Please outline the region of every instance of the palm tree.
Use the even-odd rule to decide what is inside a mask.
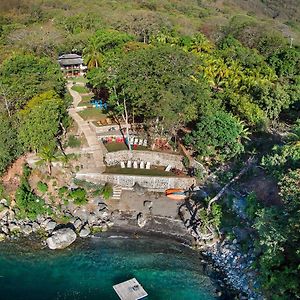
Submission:
[[[86,48],[84,48],[83,53],[83,55],[85,63],[88,67],[90,69],[95,67],[98,68],[101,63],[103,59],[103,56],[100,49],[99,45],[98,40],[96,37],[92,37],[89,41],[89,42]]]
[[[52,172],[52,162],[56,160],[57,160],[57,158],[55,154],[55,148],[53,145],[49,145],[42,148],[40,152],[38,154],[40,158],[40,160],[36,163],[39,165],[43,164],[47,164],[49,176]]]

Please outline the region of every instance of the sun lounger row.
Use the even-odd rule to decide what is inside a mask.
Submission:
[[[136,145],[143,146],[147,147],[147,139],[141,139],[134,137],[130,137],[129,141],[131,145]]]
[[[130,161],[127,161],[126,165],[124,161],[122,161],[120,162],[121,168],[131,168],[133,167],[135,169],[139,169],[137,168],[144,169],[150,169],[151,165],[150,162],[144,163],[146,162],[140,161],[142,162],[132,161],[134,162]]]

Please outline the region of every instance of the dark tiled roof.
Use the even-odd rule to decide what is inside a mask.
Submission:
[[[64,54],[60,56],[59,55],[59,60],[62,59],[68,59],[81,58],[81,56],[77,54]]]
[[[80,55],[74,54],[65,54],[61,56],[60,56],[58,60],[59,64],[62,66],[74,65],[78,65],[83,64],[83,60]]]

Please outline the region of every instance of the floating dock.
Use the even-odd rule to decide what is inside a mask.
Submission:
[[[137,300],[142,299],[148,295],[141,285],[136,279],[137,278],[133,278],[129,280],[118,284],[113,286],[113,287],[115,291],[118,295],[121,300]]]

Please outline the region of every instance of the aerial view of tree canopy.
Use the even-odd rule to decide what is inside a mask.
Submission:
[[[74,91],[82,92],[82,119],[89,113],[117,123],[126,123],[126,144],[123,149],[131,150],[128,127],[140,133],[154,146],[156,141],[167,142],[171,152],[182,154],[187,176],[192,176],[198,183],[209,191],[209,197],[201,200],[199,216],[206,229],[213,223],[219,233],[234,241],[235,229],[244,225],[252,245],[242,244],[246,255],[249,248],[255,255],[252,267],[258,270],[258,287],[267,299],[298,299],[300,295],[299,213],[300,167],[300,5],[296,0],[206,1],[184,0],[127,0],[104,1],[96,0],[14,0],[0,2],[0,173],[5,174],[18,158],[30,153],[40,159],[38,164],[47,164],[46,177],[53,178],[52,162],[57,159],[58,149],[62,152],[64,165],[69,160],[63,149],[73,142],[74,148],[80,148],[81,140],[72,134],[70,141],[64,141],[65,134],[71,131],[68,113],[77,110],[70,103],[66,83]],[[45,211],[43,199],[36,195],[30,186],[28,176],[24,175],[16,192],[16,203],[22,216],[35,220],[38,214]],[[80,54],[87,68],[84,78],[64,78],[57,58],[65,53]],[[228,195],[218,197],[218,188],[223,191],[238,178],[245,181],[232,189],[234,197],[246,199],[248,212],[235,224],[227,203],[234,203]],[[223,224],[222,214],[230,220],[224,232],[218,228]],[[87,119],[87,128],[92,129],[101,121]],[[106,105],[101,110],[92,106],[100,100]],[[76,192],[83,195],[78,204],[87,200],[84,189]],[[255,195],[254,189],[263,184],[267,186]],[[40,187],[46,191],[47,184],[40,182]],[[267,201],[260,196],[268,191]],[[210,202],[220,201],[210,208]]]
[[[61,73],[57,64],[48,57],[40,58],[27,54],[23,55],[15,55],[3,62],[0,67],[0,91],[1,103],[6,109],[8,114],[10,114],[17,109],[23,107],[27,101],[37,94],[52,89],[56,91],[59,95],[63,95],[65,93],[64,86],[65,83]]]

